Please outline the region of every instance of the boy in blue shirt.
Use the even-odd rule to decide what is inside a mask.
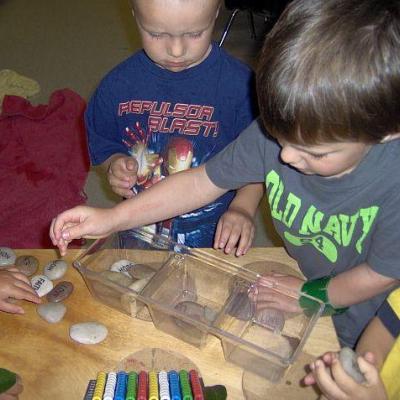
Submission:
[[[318,297],[325,303],[326,314],[332,315],[341,344],[353,347],[362,331],[384,300],[388,291],[399,282],[400,238],[400,132],[400,2],[373,0],[296,0],[291,3],[266,39],[257,71],[257,88],[262,121],[255,121],[236,140],[203,166],[168,178],[148,191],[109,210],[80,207],[64,212],[53,221],[50,232],[53,242],[64,254],[70,240],[82,236],[100,236],[176,215],[201,206],[230,190],[253,182],[265,182],[274,225],[284,242],[288,252],[298,263],[307,281],[290,276],[275,275],[259,279],[257,304],[291,312],[299,312],[310,307],[302,292]],[[288,286],[299,293],[299,298],[285,304],[270,287],[274,282]],[[190,184],[192,191],[185,190]]]
[[[133,12],[142,41],[142,49],[113,69],[102,81],[89,103],[86,118],[89,147],[92,164],[103,166],[112,189],[116,193],[128,199],[171,174],[202,164],[229,144],[255,117],[255,98],[252,72],[249,68],[229,55],[210,40],[220,5],[220,0],[132,0]],[[192,247],[212,247],[218,221],[222,216],[215,241],[229,253],[239,240],[238,255],[247,251],[254,235],[253,217],[263,192],[262,185],[252,185],[237,191],[230,191],[206,206],[157,225],[159,233],[169,233],[174,240]],[[229,212],[224,215],[230,205]]]

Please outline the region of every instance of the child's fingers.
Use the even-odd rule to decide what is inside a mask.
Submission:
[[[376,359],[375,355],[371,352],[366,352],[363,356],[364,359],[369,363],[375,366],[376,364]]]
[[[315,365],[314,375],[317,383],[319,387],[322,392],[328,399],[343,400],[347,400],[348,398],[346,394],[337,384],[332,378],[328,368],[325,367],[324,363],[320,360],[316,360]]]
[[[10,269],[12,268],[8,269],[12,274],[12,275],[16,280],[21,282],[21,283],[25,284],[29,287],[31,287],[31,285],[30,281],[27,276],[15,268]]]
[[[236,253],[237,256],[245,255],[251,246],[254,236],[254,230],[250,228],[246,229],[244,229],[241,234],[238,247]]]
[[[23,308],[18,305],[14,304],[12,304],[4,300],[0,299],[0,311],[2,311],[14,314],[24,314],[24,312]]]
[[[14,288],[10,291],[9,296],[19,300],[27,300],[37,304],[41,302],[41,301],[39,297],[32,287],[31,287],[27,285],[22,286],[18,286],[18,283],[16,283]]]
[[[377,369],[372,363],[368,362],[365,358],[360,356],[357,359],[358,364],[361,372],[363,373],[368,384],[374,385],[375,384],[379,381],[379,373]]]
[[[136,174],[138,169],[138,164],[136,160],[132,158],[128,158],[125,164],[126,169],[132,173]],[[154,163],[153,167],[157,164],[155,163]]]
[[[229,255],[232,251],[237,245],[242,233],[241,228],[235,225],[231,226],[229,238],[228,239],[225,248],[225,253]]]
[[[337,358],[332,360],[331,370],[333,379],[334,379],[337,385],[343,392],[348,394],[355,393],[359,392],[362,386],[356,382],[350,375],[348,375]]]
[[[313,371],[309,373],[303,378],[303,381],[306,386],[310,386],[316,384],[316,380],[314,376],[313,370],[315,369],[314,363],[311,363],[310,365],[310,369]]]
[[[216,230],[214,238],[214,243],[213,245],[214,249],[218,249],[219,248],[219,244],[221,239],[221,235],[223,227],[223,221],[221,217],[217,224]]]
[[[321,358],[325,364],[325,365],[330,366],[332,365],[332,361],[336,358],[336,353],[332,352],[327,352],[323,354]]]
[[[228,241],[231,235],[232,231],[232,224],[226,221],[222,221],[222,227],[218,244],[218,248],[223,249],[225,249],[225,252],[229,254],[229,252],[227,248]]]
[[[111,185],[111,188],[114,193],[120,196],[128,199],[133,197],[134,195],[133,191],[131,189],[132,186],[131,185],[127,185],[127,188],[119,188],[115,186]]]
[[[10,399],[15,399],[19,398],[17,396],[23,392],[23,386],[22,381],[19,375],[17,375],[16,383],[5,393],[3,393],[14,397],[10,397]]]

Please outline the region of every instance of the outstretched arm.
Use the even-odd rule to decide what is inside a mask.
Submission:
[[[198,208],[207,204],[224,194],[227,190],[216,187],[208,177],[204,165],[200,167],[172,175],[131,199],[125,201],[110,209],[99,209],[83,206],[79,206],[62,213],[53,220],[50,229],[50,236],[54,245],[58,246],[62,255],[66,253],[68,243],[72,240],[83,237],[99,237],[106,236],[114,232],[149,224],[177,216]]]
[[[345,307],[362,302],[379,294],[384,292],[400,282],[393,278],[387,277],[376,272],[366,263],[363,263],[347,271],[341,273],[332,278],[328,286],[328,297],[331,304],[338,308]],[[304,283],[302,279],[296,277],[274,274],[274,275],[259,279],[261,284],[257,298],[260,306],[271,306],[286,311],[297,312],[301,311],[298,299],[294,298],[288,303],[288,296],[283,296],[284,302],[281,295],[275,291],[268,288],[268,284],[274,283],[288,287],[295,291],[300,291]],[[268,283],[263,286],[263,282]]]

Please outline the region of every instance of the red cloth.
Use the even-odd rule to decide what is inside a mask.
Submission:
[[[26,99],[16,96],[5,96],[0,122],[0,245],[15,248],[44,248],[53,247],[50,241],[48,231],[52,218],[62,211],[84,202],[86,198],[83,191],[89,168],[89,162],[83,116],[85,102],[79,95],[68,89],[54,91],[48,105],[33,106]]]

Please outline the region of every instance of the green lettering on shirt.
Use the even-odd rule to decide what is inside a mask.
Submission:
[[[374,206],[367,208],[363,208],[359,210],[360,215],[362,219],[363,224],[361,237],[357,240],[356,245],[356,249],[361,255],[362,251],[362,244],[368,234],[375,219],[379,210],[379,206]]]
[[[299,215],[303,215],[302,220],[298,221],[300,228],[298,232],[298,236],[289,232],[284,232],[285,239],[294,246],[298,246],[311,245],[333,263],[338,259],[338,251],[337,246],[348,247],[352,242],[358,221],[361,229],[360,237],[356,241],[354,245],[357,252],[361,254],[363,249],[363,244],[371,229],[379,210],[379,206],[373,206],[366,208],[362,208],[352,215],[340,214],[325,215],[325,213],[319,210],[313,205],[309,205],[304,215],[300,212],[304,201],[293,193],[289,192],[287,196],[284,196],[285,185],[276,171],[272,170],[266,175],[265,180],[272,217],[281,222],[287,227],[291,228]]]
[[[324,213],[320,212],[322,211],[317,211],[316,207],[312,205],[311,205],[307,211],[306,214],[303,219],[299,233],[307,235],[307,234],[320,232],[321,230],[321,222],[324,217]]]

